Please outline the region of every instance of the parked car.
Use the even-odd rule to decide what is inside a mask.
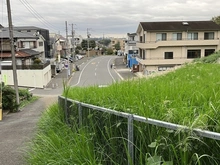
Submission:
[[[83,58],[85,56],[80,55],[76,55],[76,58],[79,60]]]

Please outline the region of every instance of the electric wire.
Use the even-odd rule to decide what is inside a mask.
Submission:
[[[25,0],[19,0],[27,10],[29,10],[30,13],[39,21],[44,25],[50,29],[54,30],[55,31],[60,31],[57,29],[60,29],[56,27],[51,24],[46,20],[32,7],[30,3]]]

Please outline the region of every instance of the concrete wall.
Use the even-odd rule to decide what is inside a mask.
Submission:
[[[50,82],[51,78],[51,66],[49,65],[43,69],[39,70],[17,70],[17,72],[18,86],[27,87],[43,88]],[[2,78],[6,85],[14,85],[13,72],[12,70],[2,70]]]

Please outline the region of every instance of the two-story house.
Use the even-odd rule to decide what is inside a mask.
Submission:
[[[47,58],[51,58],[50,53],[50,43],[49,30],[47,29],[45,29],[33,26],[17,26],[13,27],[13,30],[18,32],[27,33],[39,35],[41,35],[44,39],[43,43],[45,56]]]
[[[175,22],[140,22],[136,32],[139,39],[139,41],[136,46],[138,47],[139,51],[139,55],[137,58],[139,65],[139,71],[146,71],[143,73],[148,74],[157,71],[163,71],[185,63],[190,62],[194,59],[203,57],[211,54],[220,49],[220,26],[212,21],[177,21]]]
[[[14,45],[16,62],[16,66],[18,81],[18,86],[33,87],[42,88],[47,85],[47,84],[51,79],[51,68],[49,63],[45,61],[44,52],[44,39],[41,35],[37,34],[33,34],[29,32],[23,32],[13,31],[14,41]],[[2,75],[7,79],[7,85],[13,85],[14,83],[13,79],[12,62],[11,45],[8,28],[0,28],[0,55],[1,61],[0,59],[1,71]]]
[[[21,64],[25,65],[29,65],[33,63],[33,58],[38,58],[42,60],[46,59],[45,58],[44,47],[44,38],[40,35],[36,35],[31,33],[25,32],[19,32],[15,31],[13,32],[14,38],[14,44],[16,60],[17,65],[21,65]],[[4,28],[0,29],[0,37],[1,41],[0,42],[1,46],[0,51],[1,49],[1,59],[4,61],[10,61],[11,59],[11,47],[10,43],[9,34],[8,28]]]

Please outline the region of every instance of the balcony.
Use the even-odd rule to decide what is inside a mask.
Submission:
[[[128,39],[127,44],[129,46],[136,46],[137,41],[130,40],[130,42]]]
[[[160,47],[170,47],[193,46],[206,46],[211,45],[209,46],[219,45],[220,40],[217,37],[216,39],[208,40],[201,39],[195,40],[190,40],[186,39],[180,40],[173,40],[157,41],[151,41],[143,43],[141,42],[137,42],[137,47],[143,49],[156,49]]]

